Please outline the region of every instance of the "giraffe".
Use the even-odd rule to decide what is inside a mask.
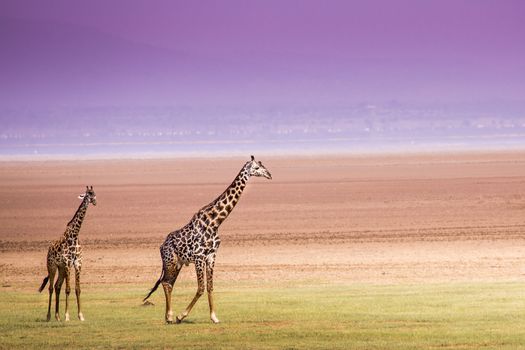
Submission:
[[[264,177],[268,179],[272,179],[270,172],[258,161],[251,155],[251,160],[244,165],[229,187],[213,201],[199,210],[192,218],[188,224],[181,228],[168,234],[164,242],[160,247],[160,252],[163,265],[161,276],[143,301],[146,301],[162,282],[166,303],[165,316],[166,323],[173,324],[173,314],[171,302],[171,296],[174,284],[183,265],[195,264],[198,286],[197,292],[193,299],[184,311],[176,317],[176,323],[180,323],[186,318],[197,301],[204,294],[205,284],[204,278],[206,274],[206,282],[211,322],[220,323],[215,312],[213,297],[213,273],[216,254],[220,244],[220,239],[218,235],[218,228],[231,212],[237,203],[251,176]]]
[[[81,311],[80,294],[80,275],[82,260],[82,252],[78,237],[80,229],[88,207],[90,203],[96,206],[96,195],[92,187],[86,186],[86,192],[78,196],[82,202],[71,220],[70,220],[62,237],[51,245],[48,250],[47,259],[48,276],[45,277],[38,291],[41,292],[49,281],[49,301],[48,306],[47,321],[51,320],[51,306],[53,290],[53,283],[55,275],[58,269],[58,277],[54,285],[55,293],[55,316],[56,320],[60,321],[59,310],[59,300],[61,288],[65,279],[66,287],[65,321],[69,321],[69,314],[68,305],[70,290],[70,271],[73,267],[75,271],[75,289],[78,311],[78,318],[84,322],[84,317]]]

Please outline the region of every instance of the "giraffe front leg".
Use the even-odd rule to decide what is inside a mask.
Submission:
[[[214,306],[213,295],[213,274],[215,258],[215,254],[207,259],[206,266],[207,289],[209,306],[210,314],[210,319],[211,319],[213,323],[218,323],[220,322],[216,315]]]
[[[77,303],[78,317],[80,321],[84,321],[84,317],[82,312],[81,311],[81,307],[80,296],[81,292],[80,283],[80,266],[78,266],[75,270],[75,290]]]
[[[70,320],[69,311],[69,296],[71,291],[70,282],[70,269],[67,267],[66,266],[65,273],[65,278],[66,288],[65,292],[66,294],[65,313],[65,321],[69,321]]]
[[[197,277],[198,287],[195,297],[193,299],[187,307],[184,312],[177,316],[176,321],[177,323],[181,323],[184,318],[186,318],[199,298],[201,297],[204,292],[204,279],[205,261],[201,260],[196,260],[195,263],[196,273]]]

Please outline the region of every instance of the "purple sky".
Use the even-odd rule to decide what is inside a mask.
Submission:
[[[296,104],[320,104],[398,101],[417,103],[439,102],[444,103],[523,100],[525,89],[525,1],[455,0],[314,1],[310,0],[222,1],[167,1],[96,0],[86,1],[58,0],[3,0],[0,5],[0,104],[6,106],[106,105],[191,104],[264,104],[273,103]]]

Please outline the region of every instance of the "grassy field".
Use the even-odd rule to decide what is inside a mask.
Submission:
[[[525,348],[525,299],[523,283],[482,283],[478,284],[401,285],[389,286],[361,285],[337,286],[303,284],[297,287],[266,285],[218,285],[216,295],[220,325],[211,324],[208,317],[206,296],[201,299],[185,323],[178,325],[165,325],[163,321],[163,292],[159,289],[152,299],[156,306],[141,306],[140,300],[148,286],[141,288],[122,285],[120,289],[86,286],[83,293],[86,321],[82,323],[76,319],[76,307],[72,308],[72,322],[45,322],[47,293],[4,291],[0,293],[0,347],[5,349],[66,347],[71,348],[115,348],[290,349],[410,349],[433,348],[474,349],[510,349]],[[183,309],[194,293],[193,285],[181,284],[175,292],[175,312]]]

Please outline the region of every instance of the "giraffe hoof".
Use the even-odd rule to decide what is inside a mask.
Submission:
[[[173,320],[166,320],[166,324],[173,324]]]
[[[178,317],[176,317],[176,324],[178,324],[182,323],[182,319]]]
[[[220,322],[216,315],[214,314],[216,313],[212,313],[212,315],[210,317],[211,321],[215,324],[221,323]]]
[[[84,321],[85,320],[83,315],[81,314],[80,313],[78,317],[80,321]]]

